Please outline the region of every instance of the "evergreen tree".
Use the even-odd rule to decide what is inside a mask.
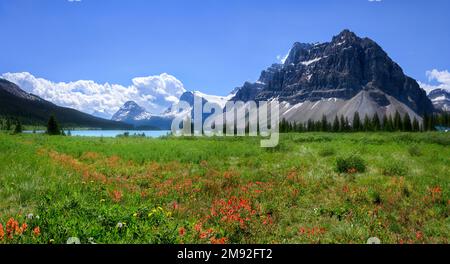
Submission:
[[[307,131],[311,132],[314,131],[314,122],[310,119],[308,119],[307,124]]]
[[[429,131],[429,118],[428,114],[425,113],[423,117],[422,127],[424,131]]]
[[[412,125],[412,131],[417,132],[421,131],[420,130],[420,126],[418,120],[417,121],[416,117],[414,117]]]
[[[338,116],[336,115],[333,123],[332,130],[334,132],[339,132],[340,130],[340,125]]]
[[[355,112],[354,114],[353,121],[352,125],[353,131],[360,131],[361,129],[361,122],[360,117],[358,112]]]
[[[22,133],[22,125],[20,121],[18,120],[16,123],[16,125],[14,131],[15,134],[19,134]]]
[[[5,126],[5,130],[9,131],[10,129],[11,131],[11,121],[8,117],[6,120]]]
[[[52,115],[51,115],[48,122],[47,129],[47,134],[50,135],[60,135],[61,133],[61,131],[59,125],[56,120],[54,116]]]
[[[327,132],[328,130],[328,124],[327,119],[325,115],[322,115],[321,125],[320,130],[323,132]]]
[[[382,130],[384,131],[388,131],[388,118],[386,114],[383,115],[382,126]]]
[[[395,131],[401,131],[403,127],[403,124],[401,116],[399,112],[397,111],[396,110],[394,117],[394,127],[393,127]]]
[[[377,113],[375,112],[374,116],[373,114],[372,123],[372,127],[374,131],[378,131],[381,130],[381,125],[379,117]]]
[[[345,126],[343,127],[345,127],[345,131],[347,131],[347,132],[351,130],[351,127],[347,116],[345,119],[345,123],[344,121]]]
[[[340,118],[340,123],[339,132],[345,132],[346,130],[346,125],[345,120],[343,115],[341,115]]]
[[[394,131],[394,123],[393,119],[391,115],[389,115],[387,129],[387,131],[392,132]]]
[[[367,114],[366,114],[364,118],[363,125],[363,130],[367,132],[371,130],[371,122]]]
[[[408,132],[412,131],[412,128],[411,119],[408,113],[407,112],[404,116],[403,121],[403,130]]]

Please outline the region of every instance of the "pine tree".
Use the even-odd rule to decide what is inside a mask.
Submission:
[[[394,117],[394,127],[393,127],[395,131],[401,131],[403,127],[402,119],[400,113],[397,111],[396,110]]]
[[[422,127],[424,131],[428,131],[429,129],[429,118],[428,114],[425,113],[423,117]]]
[[[386,114],[383,115],[382,126],[382,130],[384,131],[388,131],[387,126],[388,128],[388,118]]]
[[[353,121],[352,125],[353,131],[360,131],[361,129],[361,122],[360,117],[358,112],[355,112],[354,114]]]
[[[394,131],[394,123],[393,119],[391,115],[389,115],[387,129],[387,131],[392,132]]]
[[[50,116],[47,127],[47,134],[50,135],[60,135],[61,133],[61,131],[59,125],[56,120],[54,116],[52,116],[54,115]]]
[[[333,123],[332,130],[334,132],[339,132],[340,130],[340,125],[338,116],[336,115]]]
[[[325,115],[322,115],[322,118],[320,127],[320,131],[325,132],[329,131],[328,130],[328,123],[327,119]]]
[[[9,131],[10,129],[11,131],[11,121],[8,117],[6,120],[5,126],[5,130]]]
[[[340,123],[339,132],[345,132],[346,130],[346,125],[345,120],[343,115],[341,115],[340,118]]]
[[[412,131],[412,128],[411,119],[408,113],[407,112],[404,116],[403,121],[403,131],[407,131],[408,132]]]
[[[366,114],[364,118],[363,125],[363,130],[367,132],[371,130],[371,123],[369,118],[367,114]]]
[[[18,134],[22,133],[22,125],[20,121],[18,120],[16,123],[15,129],[14,130],[14,134]]]
[[[414,117],[412,125],[412,131],[417,132],[421,131],[420,130],[420,126],[418,120],[417,121],[416,117]]]
[[[375,112],[374,116],[373,114],[372,123],[372,127],[374,131],[378,131],[381,130],[381,125],[379,117],[377,113]]]

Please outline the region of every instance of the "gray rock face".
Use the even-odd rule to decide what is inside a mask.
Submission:
[[[442,89],[436,89],[431,91],[428,95],[428,96],[432,102],[435,108],[440,111],[450,111],[450,92],[446,90]]]
[[[405,75],[399,65],[392,61],[379,45],[368,38],[361,38],[348,30],[344,30],[330,42],[319,44],[313,44],[295,43],[283,64],[274,64],[262,73],[257,83],[245,83],[239,90],[233,100],[240,100],[244,101],[253,100],[259,101],[276,98],[280,101],[294,105],[304,102],[316,102],[331,98],[347,102],[365,90],[364,97],[376,103],[377,108],[385,108],[392,104],[390,98],[394,98],[399,104],[403,104],[418,115],[433,112],[434,108],[431,102],[415,80]],[[325,111],[327,115],[333,116],[337,113],[337,109],[329,112]]]

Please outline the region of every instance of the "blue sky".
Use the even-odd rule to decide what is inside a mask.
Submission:
[[[167,73],[176,77],[189,90],[199,90],[206,93],[224,95],[247,80],[255,81],[263,69],[277,61],[277,56],[286,54],[294,42],[321,42],[328,41],[343,29],[348,28],[361,36],[367,36],[377,41],[404,70],[407,74],[420,81],[427,81],[426,70],[450,70],[450,19],[448,15],[450,4],[449,0],[384,0],[380,1],[358,0],[291,0],[213,0],[82,0],[78,2],[63,0],[0,0],[0,28],[2,37],[1,44],[0,73],[13,72],[29,72],[35,76],[56,82],[67,82],[79,80],[92,80],[98,83],[108,82],[128,86],[134,77],[157,75]]]

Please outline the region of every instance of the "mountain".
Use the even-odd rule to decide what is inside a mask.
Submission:
[[[132,125],[136,128],[141,129],[149,129],[154,130],[165,129],[170,129],[171,123],[174,118],[169,115],[153,115],[146,111],[143,107],[139,106],[136,102],[132,101],[128,101],[113,115],[112,120],[126,123]]]
[[[432,102],[435,108],[440,111],[450,111],[450,92],[444,89],[436,89],[431,91],[428,95],[428,96]]]
[[[155,115],[151,114],[145,109],[133,101],[126,102],[113,116],[111,120],[119,121],[134,125],[136,128],[140,128],[167,129],[171,129],[172,120],[178,115],[186,115],[190,110],[192,118],[194,116],[193,107],[195,98],[201,98],[203,106],[207,102],[217,103],[219,105],[223,108],[228,101],[235,95],[231,94],[227,96],[218,96],[205,94],[197,91],[187,91],[180,96],[179,101],[187,102],[191,108],[179,113],[170,107],[163,113],[159,115]],[[203,114],[203,120],[204,120],[211,114]]]
[[[136,121],[143,120],[151,118],[152,115],[149,113],[142,107],[133,101],[128,101],[113,115],[112,120],[117,121],[127,122],[128,123]]]
[[[320,120],[324,114],[330,121],[337,115],[342,115],[351,118],[357,110],[362,117],[366,114],[371,116],[376,112],[381,116],[385,114],[394,115],[395,111],[399,111],[402,115],[406,113],[419,119],[421,114],[434,112],[434,108],[425,91],[421,89],[415,80],[405,75],[401,67],[390,58],[377,43],[368,38],[361,38],[348,30],[344,30],[329,42],[313,44],[295,43],[283,64],[275,64],[262,72],[257,82],[253,83],[246,82],[237,92],[234,101],[240,100],[244,101],[253,100],[259,101],[277,99],[281,102],[280,109],[281,117],[289,121],[298,121],[305,122],[309,119]]]
[[[92,116],[73,109],[60,107],[39,97],[24,91],[17,85],[4,79],[0,79],[0,116],[13,116],[19,118],[24,124],[42,125],[46,125],[49,118],[52,113],[63,127],[85,127],[105,129],[128,129],[133,127],[124,123],[112,121]]]

